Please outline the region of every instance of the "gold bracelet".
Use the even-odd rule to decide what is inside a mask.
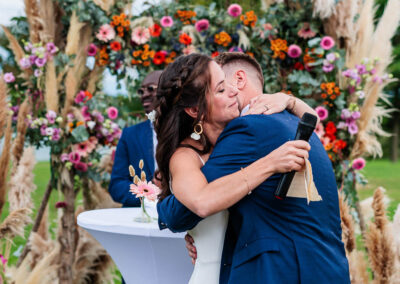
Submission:
[[[244,169],[242,168],[241,167],[241,172],[244,178],[245,182],[247,186],[248,191],[248,195],[250,195],[252,192],[250,189],[247,178],[247,176]]]

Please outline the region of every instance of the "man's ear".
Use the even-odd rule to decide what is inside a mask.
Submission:
[[[242,90],[243,90],[246,85],[247,81],[247,77],[245,71],[241,70],[237,70],[239,71],[236,71],[234,77],[235,75],[236,85],[237,89]]]
[[[195,107],[188,107],[184,108],[184,111],[191,117],[195,119],[197,118],[198,112],[199,110],[197,106]]]

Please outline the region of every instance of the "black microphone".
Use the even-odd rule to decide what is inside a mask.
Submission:
[[[316,126],[317,120],[316,116],[306,112],[302,117],[301,121],[299,123],[297,130],[296,135],[294,140],[301,140],[308,141],[312,134]],[[292,171],[282,175],[277,188],[274,193],[274,196],[279,199],[283,199],[287,197],[286,196],[294,176],[296,172]]]

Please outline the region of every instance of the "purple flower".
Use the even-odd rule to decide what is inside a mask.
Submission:
[[[46,132],[47,127],[44,123],[42,126],[41,124],[40,131],[40,132],[42,136],[46,136],[47,135]]]
[[[80,157],[79,153],[78,153],[74,151],[70,153],[69,154],[69,161],[73,163],[74,164],[79,162],[80,161]]]
[[[43,72],[41,69],[36,69],[34,72],[34,76],[37,77],[38,77],[42,76]]]
[[[209,26],[209,21],[206,19],[202,19],[198,21],[197,21],[195,25],[196,30],[199,32],[201,32],[207,30]]]
[[[337,128],[340,129],[346,129],[347,128],[347,124],[345,122],[341,121],[337,124]]]
[[[74,165],[75,169],[79,170],[77,171],[85,172],[89,169],[88,168],[87,164],[79,161],[80,162],[75,163]]]
[[[239,47],[236,46],[232,47],[229,49],[229,52],[243,52],[241,53],[245,52]]]
[[[90,56],[95,56],[97,52],[97,48],[95,44],[91,43],[87,48],[87,55]]]
[[[22,69],[27,69],[31,67],[31,62],[29,58],[25,57],[24,57],[19,60],[19,64]]]
[[[241,15],[242,11],[242,7],[238,4],[232,4],[228,7],[227,11],[230,16],[235,17],[239,17],[237,16]]]
[[[320,44],[321,48],[326,49],[324,50],[328,50],[332,48],[335,44],[335,43],[332,37],[328,36],[326,36],[322,38]]]
[[[61,162],[64,162],[69,161],[69,155],[66,153],[64,153],[60,156]]]
[[[358,125],[357,127],[356,123],[352,122],[354,123],[348,124],[348,132],[352,135],[357,134],[358,132]]]
[[[326,65],[324,64],[322,68],[325,73],[329,73],[330,72],[334,69],[334,65],[329,63]]]
[[[60,132],[62,131],[58,128],[54,128],[53,131],[52,140],[54,141],[58,141],[61,137]]]
[[[32,43],[29,42],[26,44],[25,45],[24,47],[25,51],[30,52],[33,46]]]
[[[48,136],[52,136],[54,131],[53,128],[49,127],[48,126],[45,130],[46,135]]]
[[[317,113],[321,121],[325,120],[328,116],[328,110],[327,110],[323,107],[321,106],[319,106],[315,108],[315,110]]]
[[[50,110],[45,114],[47,115],[45,115],[49,123],[53,124],[54,122],[55,124],[55,120],[57,116],[57,115],[54,111]]]
[[[9,73],[5,73],[3,77],[4,81],[7,83],[11,83],[15,81],[15,78],[12,72],[7,72]]]
[[[360,112],[359,111],[355,111],[352,113],[352,117],[355,121],[356,120],[360,118]]]
[[[46,59],[44,58],[39,58],[39,57],[35,59],[35,63],[37,67],[43,67],[46,63]]]
[[[68,113],[67,116],[67,118],[68,122],[72,122],[74,119],[75,118],[73,114],[72,113]]]
[[[345,108],[345,109],[342,110],[341,115],[341,119],[345,120],[346,119],[347,119],[351,117],[351,112],[349,110]]]
[[[362,64],[357,64],[356,67],[358,74],[362,75],[368,73],[366,69],[366,66]]]
[[[107,114],[109,118],[113,120],[117,118],[118,116],[118,109],[114,107],[109,107],[107,110]]]
[[[357,93],[356,93],[360,99],[363,99],[365,96],[365,92],[363,91],[357,91]]]
[[[46,44],[46,50],[52,55],[54,55],[58,50],[58,49],[53,42],[50,42]]]
[[[302,52],[301,48],[297,45],[295,44],[293,44],[289,46],[288,51],[287,53],[289,57],[293,58],[297,58],[301,56]]]
[[[358,158],[354,160],[353,160],[352,164],[352,168],[356,170],[360,170],[364,168],[366,164],[366,162],[363,158],[359,157],[361,158]]]
[[[84,101],[86,98],[85,92],[81,90],[80,93],[79,91],[75,98],[75,103],[78,104],[84,102]]]
[[[329,62],[333,62],[337,59],[335,53],[334,53],[330,52],[332,53],[327,54],[326,58]]]
[[[104,122],[104,116],[99,112],[95,110],[95,111],[92,112],[92,114],[97,120],[97,121],[101,123]]]
[[[160,21],[161,26],[166,28],[167,27],[172,27],[174,23],[172,17],[168,16],[163,16]]]

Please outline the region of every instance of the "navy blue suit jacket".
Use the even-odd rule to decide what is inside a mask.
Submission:
[[[139,162],[142,158],[144,162],[144,170],[149,181],[153,178],[155,165],[154,164],[153,135],[152,129],[150,124],[150,120],[146,121],[124,129],[117,146],[113,168],[109,187],[109,191],[114,201],[122,203],[124,207],[133,207],[140,206],[140,200],[132,195],[129,191],[130,185],[132,182],[129,172],[129,165],[133,166],[136,172],[136,174],[140,176]]]
[[[309,159],[312,165],[315,184],[323,201],[307,204],[306,199],[289,197],[284,200],[278,200],[272,196],[281,175],[277,174],[270,177],[251,193],[229,209],[230,214],[222,258],[220,283],[350,283],[348,265],[343,244],[341,240],[341,231],[337,189],[331,162],[317,136],[313,134],[310,140],[311,148]],[[294,137],[299,119],[285,111],[281,113],[267,116],[263,115],[252,115],[238,118],[229,123],[219,138],[211,156],[202,170],[209,182],[221,177],[237,171],[269,153]],[[186,208],[171,195],[157,205],[160,227],[167,226],[175,231],[183,231],[194,227],[201,219]]]

